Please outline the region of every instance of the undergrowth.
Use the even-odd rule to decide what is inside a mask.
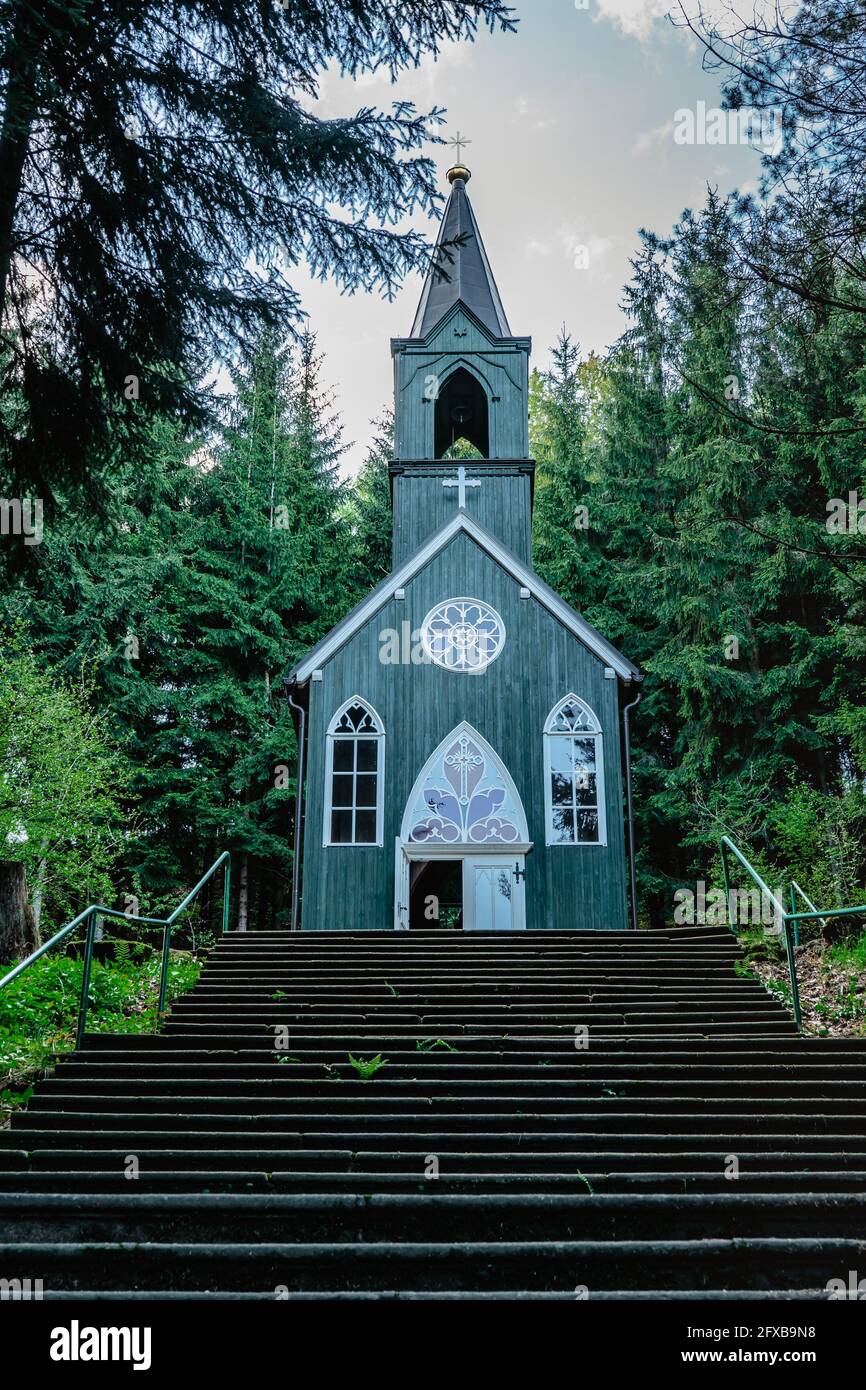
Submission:
[[[80,958],[46,955],[0,992],[0,1124],[5,1123],[11,1111],[27,1103],[34,1083],[57,1056],[74,1049],[83,964]],[[155,1031],[161,955],[138,943],[125,944],[113,961],[93,960],[88,997],[87,1032],[144,1033]],[[184,951],[170,952],[167,996],[169,1001],[190,988],[198,978],[202,960]],[[0,967],[0,977],[12,965]]]

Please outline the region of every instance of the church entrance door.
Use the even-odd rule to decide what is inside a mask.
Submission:
[[[490,853],[442,854],[426,859],[416,846],[403,846],[398,839],[396,846],[395,926],[397,930],[439,929],[489,931],[494,930],[519,930],[525,928],[525,856],[521,853],[514,854]]]
[[[465,858],[463,862],[463,924],[465,930],[512,930],[525,928],[524,856],[512,857],[489,855]]]
[[[477,730],[465,721],[456,727],[429,756],[411,790],[395,847],[395,928],[399,930],[435,925],[466,930],[512,930],[525,928],[524,856],[532,849],[522,799],[501,758]],[[438,904],[441,920],[434,915]]]
[[[410,898],[409,925],[412,930],[435,928],[453,930],[463,929],[463,878],[461,861],[451,859],[434,859],[427,861],[413,861],[410,865]]]

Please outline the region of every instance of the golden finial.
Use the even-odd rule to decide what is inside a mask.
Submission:
[[[448,145],[456,149],[457,163],[447,171],[447,177],[452,186],[457,178],[466,183],[471,177],[471,173],[462,160],[462,151],[464,146],[473,143],[458,131],[455,136],[448,140]]]

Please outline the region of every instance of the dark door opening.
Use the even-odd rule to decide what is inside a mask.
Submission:
[[[448,378],[436,401],[435,428],[435,457],[441,459],[457,440],[466,440],[477,449],[480,457],[485,459],[489,457],[489,424],[487,395],[479,380],[462,366]]]
[[[409,921],[410,929],[432,928],[462,930],[463,924],[463,861],[433,860],[421,862],[413,862],[410,866],[410,908]]]

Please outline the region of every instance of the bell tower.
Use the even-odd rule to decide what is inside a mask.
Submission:
[[[530,338],[512,335],[467,191],[471,172],[461,163],[447,171],[451,192],[410,336],[392,340],[395,400],[395,458],[391,465],[393,504],[393,562],[395,569],[462,508],[527,565],[530,561],[530,533],[534,464],[528,456],[528,397]]]

